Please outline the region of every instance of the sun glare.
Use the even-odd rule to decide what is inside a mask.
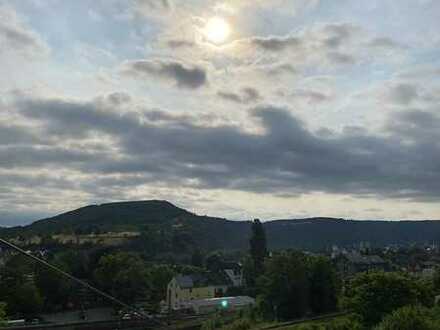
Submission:
[[[204,33],[207,40],[213,43],[217,44],[225,42],[231,32],[229,24],[223,19],[218,17],[214,17],[209,20],[208,21],[204,29]]]

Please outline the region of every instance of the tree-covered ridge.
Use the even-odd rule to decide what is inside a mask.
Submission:
[[[27,226],[0,229],[1,234],[6,237],[30,237],[34,235],[47,236],[61,233],[80,234],[133,231],[151,237],[163,240],[177,240],[187,245],[196,246],[209,250],[218,249],[234,250],[247,248],[247,240],[252,230],[250,221],[232,221],[222,218],[195,215],[166,201],[153,200],[145,201],[122,202],[88,206],[35,222]],[[311,250],[321,250],[335,245],[346,246],[367,242],[377,246],[383,246],[391,244],[422,244],[440,241],[440,221],[358,221],[329,218],[309,218],[305,219],[277,220],[262,222],[267,236],[267,246],[271,249],[300,248]]]

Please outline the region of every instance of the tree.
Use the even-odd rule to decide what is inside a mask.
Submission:
[[[201,253],[200,249],[196,248],[193,252],[192,256],[191,257],[191,264],[196,267],[203,267],[204,258],[202,253]]]
[[[439,294],[440,292],[440,267],[437,267],[434,274],[433,279],[433,287],[436,293]]]
[[[267,255],[267,247],[266,236],[264,228],[262,223],[257,219],[255,219],[252,225],[252,232],[250,240],[250,253],[253,260],[255,274],[257,277],[263,273],[264,269],[264,261]]]
[[[0,326],[1,326],[3,322],[6,318],[6,304],[4,302],[0,302]]]
[[[439,329],[439,324],[436,325],[432,319],[428,310],[419,306],[406,306],[396,310],[384,318],[382,322],[374,330],[432,330]]]
[[[132,303],[141,298],[146,298],[149,293],[150,289],[148,273],[145,263],[138,255],[131,253],[119,252],[114,254],[110,254],[102,257],[99,261],[97,269],[95,271],[95,279],[99,287],[116,297],[128,303]]]
[[[221,270],[223,265],[223,257],[217,252],[215,252],[211,254],[206,258],[205,263],[207,269],[213,272],[216,272]]]
[[[33,282],[33,264],[25,257],[21,255],[16,255],[8,260],[0,272],[0,299],[6,303],[6,312],[10,315],[18,314],[27,315],[35,313],[40,311],[42,307],[42,298],[40,292]]]
[[[317,314],[335,311],[337,307],[337,298],[340,286],[338,277],[334,268],[330,261],[327,258],[321,257],[311,258],[310,261],[309,279],[310,285],[310,306],[313,312]]]
[[[43,299],[40,292],[33,282],[26,282],[16,286],[13,291],[13,294],[9,296],[7,303],[8,313],[11,314],[16,314],[16,313],[28,316],[32,315],[41,311],[43,306]]]
[[[59,274],[50,269],[40,266],[35,270],[35,276],[34,280],[37,287],[40,291],[43,297],[45,310],[55,310],[59,307],[65,306],[69,301],[70,297],[72,293],[73,286],[71,281],[63,277]],[[65,271],[68,271],[67,267],[63,264],[59,262],[52,262],[53,265]]]
[[[253,259],[249,256],[246,256],[243,261],[243,275],[245,282],[246,288],[248,292],[248,295],[255,296],[255,288],[256,276]]]
[[[297,251],[278,254],[267,260],[264,274],[257,280],[258,298],[263,314],[267,316],[271,315],[281,319],[290,319],[303,316],[308,311],[309,301],[309,284],[308,280],[305,256]]]
[[[354,319],[346,318],[339,319],[338,318],[331,321],[325,321],[317,323],[314,322],[306,323],[293,328],[296,330],[359,330],[363,329],[362,325]]]
[[[170,266],[166,265],[154,265],[148,269],[148,277],[150,281],[151,291],[151,296],[150,298],[152,303],[156,305],[162,300],[166,300],[167,288],[168,284],[171,280],[175,274],[174,270]]]
[[[428,303],[425,291],[422,286],[422,284],[407,276],[399,273],[372,272],[370,273],[362,273],[355,277],[349,286],[347,291],[348,303],[348,308],[352,309],[358,314],[365,325],[370,326],[378,323],[386,315],[401,307],[408,305],[414,305],[418,303]]]
[[[170,250],[171,242],[169,242],[169,237],[165,236],[156,228],[154,226],[144,225],[142,229],[139,237],[133,240],[130,244],[131,248],[141,252],[145,255],[151,257],[162,251]]]
[[[194,239],[191,234],[190,232],[180,231],[181,230],[177,230],[173,232],[172,237],[172,241],[171,241],[173,252],[178,253],[176,254],[183,253],[189,251],[191,251],[195,245]]]
[[[71,250],[59,253],[55,257],[53,262],[60,265],[63,269],[76,277],[81,278],[86,278],[90,277],[91,273],[89,265],[90,263],[89,257],[87,253],[83,251]]]

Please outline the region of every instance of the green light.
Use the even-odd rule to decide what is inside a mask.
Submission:
[[[223,300],[221,301],[221,305],[223,308],[227,308],[228,306],[228,301],[227,300]]]

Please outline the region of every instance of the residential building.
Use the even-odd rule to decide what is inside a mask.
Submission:
[[[210,298],[221,297],[225,295],[228,288],[233,286],[232,281],[222,273],[199,273],[188,275],[179,275],[174,277],[169,283],[167,289],[167,305],[170,310],[175,310],[187,308],[190,301]]]
[[[232,283],[233,287],[242,287],[244,284],[244,280],[242,266],[240,263],[234,262],[224,262],[222,266],[223,270],[228,277]]]
[[[339,271],[344,277],[351,276],[357,273],[362,272],[374,270],[379,270],[388,271],[390,265],[384,259],[379,256],[375,255],[363,255],[357,252],[347,252],[334,257],[334,261]]]

